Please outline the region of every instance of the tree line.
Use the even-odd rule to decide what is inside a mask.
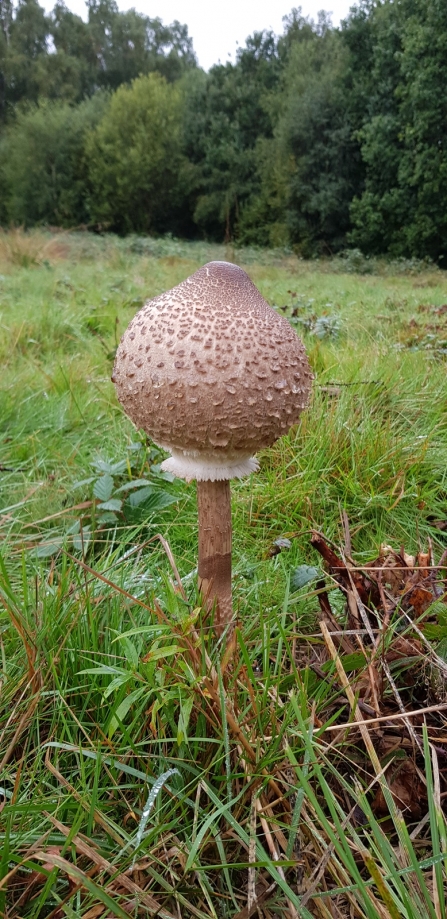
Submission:
[[[164,233],[257,245],[292,246],[305,257],[334,253],[351,246],[366,253],[447,260],[447,5],[445,0],[360,0],[338,29],[324,12],[314,22],[295,7],[284,20],[283,33],[255,32],[238,52],[235,63],[217,64],[207,73],[199,68],[186,25],[175,22],[169,26],[134,11],[120,12],[114,0],[87,0],[87,22],[69,11],[60,0],[48,16],[36,0],[0,0],[0,220],[1,224],[83,226],[120,233]]]

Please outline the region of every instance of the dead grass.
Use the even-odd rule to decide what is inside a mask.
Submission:
[[[1,267],[27,268],[36,267],[48,263],[68,258],[70,250],[68,245],[63,240],[63,231],[58,231],[56,236],[47,231],[39,230],[26,231],[21,226],[7,231],[0,228],[0,263]]]

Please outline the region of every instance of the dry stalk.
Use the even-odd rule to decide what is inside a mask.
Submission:
[[[372,764],[377,776],[382,772],[381,766],[372,740],[361,714],[361,710],[356,702],[355,697],[335,646],[325,623],[320,621],[320,627],[327,647],[330,655],[335,664],[340,682],[345,692],[352,709],[359,724],[361,734],[369,755]],[[384,781],[382,776],[381,781]]]
[[[165,919],[176,919],[172,913],[161,907],[157,901],[123,873],[117,873],[117,868],[100,854],[96,849],[91,846],[83,839],[79,835],[75,835],[71,841],[79,853],[87,858],[97,866],[100,870],[112,875],[114,884],[119,884],[129,893],[137,897],[140,903],[146,907],[151,913],[159,915]],[[71,830],[49,813],[44,814],[58,830],[61,834],[67,838],[70,836]],[[40,857],[38,852],[35,857]]]

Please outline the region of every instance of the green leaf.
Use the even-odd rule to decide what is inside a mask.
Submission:
[[[106,688],[103,693],[104,700],[108,699],[113,693],[119,689],[133,678],[133,673],[127,673],[127,674],[114,678]]]
[[[63,536],[58,536],[60,537],[46,538],[34,551],[35,557],[42,558],[51,557],[59,552],[63,544]]]
[[[344,668],[347,672],[351,672],[357,670],[362,669],[367,666],[367,661],[364,654],[361,652],[354,652],[354,653],[346,655],[341,658]]]
[[[120,643],[123,648],[126,658],[129,664],[135,669],[138,667],[139,661],[139,654],[134,644],[130,640],[127,636],[119,636]]]
[[[292,575],[291,584],[293,590],[298,590],[316,578],[320,573],[318,569],[312,566],[302,565],[295,569]]]
[[[71,487],[74,490],[86,485],[88,485],[95,481],[96,477],[95,476],[91,476],[82,480],[80,480],[74,483]]]
[[[427,638],[432,641],[439,641],[441,642],[447,638],[447,626],[439,624],[433,623],[424,623],[423,628],[424,633]],[[439,653],[439,647],[438,649],[438,655]],[[443,657],[442,653],[440,656]]]
[[[156,637],[158,637],[166,632],[171,633],[172,631],[171,626],[160,623],[156,623],[146,626],[138,626],[119,634],[113,641],[114,642],[121,640],[121,639],[129,636],[146,634],[145,635],[151,634]]]
[[[162,659],[169,656],[172,656],[182,651],[181,647],[177,645],[172,645],[161,648],[157,648],[150,652],[145,656],[145,660],[147,663]]]
[[[101,460],[97,460],[92,463],[92,466],[100,472],[110,475],[118,475],[123,473],[127,468],[127,460],[122,460],[115,463],[110,463],[106,461]]]
[[[97,522],[100,524],[115,523],[118,519],[115,513],[107,511],[106,512],[97,517]]]
[[[147,687],[140,687],[133,691],[121,701],[111,718],[108,729],[108,737],[111,738],[119,725],[119,723],[123,721],[132,705],[144,694],[147,694]]]
[[[156,512],[161,510],[178,500],[177,499],[163,491],[154,491],[148,495],[148,489],[142,489],[131,494],[124,504],[123,509],[126,521],[133,524],[143,522],[149,518]]]
[[[128,676],[128,672],[119,668],[103,664],[96,667],[86,668],[77,672],[80,674],[93,674],[97,675],[101,674],[116,675],[123,675]]]
[[[193,694],[184,699],[181,698],[177,734],[177,744],[180,746],[183,741],[186,741],[188,736],[188,727],[194,700]]]
[[[128,482],[121,486],[115,490],[115,494],[140,488],[143,486],[148,486],[151,484],[149,480],[143,478],[141,479],[136,479]]]
[[[112,498],[98,505],[98,509],[104,511],[119,512],[122,507],[122,501],[119,499]]]
[[[140,489],[132,494],[128,498],[128,502],[132,507],[136,507],[145,501],[150,497],[152,498],[158,494],[163,493],[156,489],[152,486],[148,486]]]
[[[102,502],[108,501],[112,494],[114,485],[114,481],[111,475],[105,474],[96,480],[93,487],[93,495]]]

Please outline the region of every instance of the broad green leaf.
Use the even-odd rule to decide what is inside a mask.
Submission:
[[[121,486],[115,490],[115,494],[118,494],[122,492],[129,491],[146,486],[150,486],[150,481],[146,479],[142,478],[140,479],[136,479],[128,482]]]
[[[133,678],[133,673],[128,673],[128,674],[116,677],[111,682],[103,692],[103,698],[106,699],[110,697],[115,691],[119,689]]]
[[[120,460],[115,463],[111,463],[98,459],[100,460],[95,460],[91,465],[100,472],[110,475],[118,475],[123,473],[127,468],[127,460]]]
[[[146,488],[142,490],[132,493],[126,501],[123,507],[123,511],[127,522],[134,524],[143,522],[158,512],[178,500],[176,498],[163,491],[154,492],[148,496],[141,497],[141,492],[145,492]]]
[[[122,647],[127,660],[132,667],[136,669],[139,663],[139,654],[134,644],[130,640],[127,636],[119,636],[120,644]]]
[[[119,634],[113,641],[114,642],[121,640],[123,638],[130,636],[144,634],[152,634],[155,638],[167,632],[171,633],[172,629],[169,625],[165,625],[158,623],[146,626],[138,626]]]
[[[119,722],[122,722],[126,716],[133,703],[137,701],[143,694],[147,694],[147,687],[139,687],[139,688],[131,692],[118,706],[115,712],[111,717],[108,729],[108,735],[110,739],[119,725]]]
[[[96,667],[86,668],[77,672],[80,674],[93,674],[100,675],[98,674],[119,675],[128,675],[127,671],[123,670],[119,668],[103,664]]]
[[[98,505],[98,510],[104,511],[119,512],[122,507],[122,501],[119,499],[112,498]]]
[[[105,474],[96,480],[93,487],[93,495],[102,502],[108,501],[112,494],[114,485],[114,481],[111,475]]]
[[[128,498],[128,502],[132,507],[136,507],[145,501],[150,497],[152,498],[157,496],[157,494],[162,493],[151,485],[149,485],[138,490],[132,494],[130,494]]]
[[[98,516],[97,521],[100,524],[116,523],[118,519],[115,513],[110,511],[106,511]]]
[[[163,648],[158,648],[151,651],[145,656],[145,660],[147,663],[155,661],[167,657],[172,656],[182,651],[181,647],[177,645],[170,645]]]
[[[291,584],[293,590],[298,590],[319,576],[319,570],[313,566],[301,565],[295,569],[292,575]]]
[[[81,480],[80,480],[76,482],[71,486],[72,490],[74,490],[83,486],[88,485],[95,481],[96,477],[97,476],[92,476]]]
[[[44,558],[53,556],[59,552],[63,544],[64,538],[62,536],[50,538],[50,536],[35,548],[34,553],[37,558]]]

